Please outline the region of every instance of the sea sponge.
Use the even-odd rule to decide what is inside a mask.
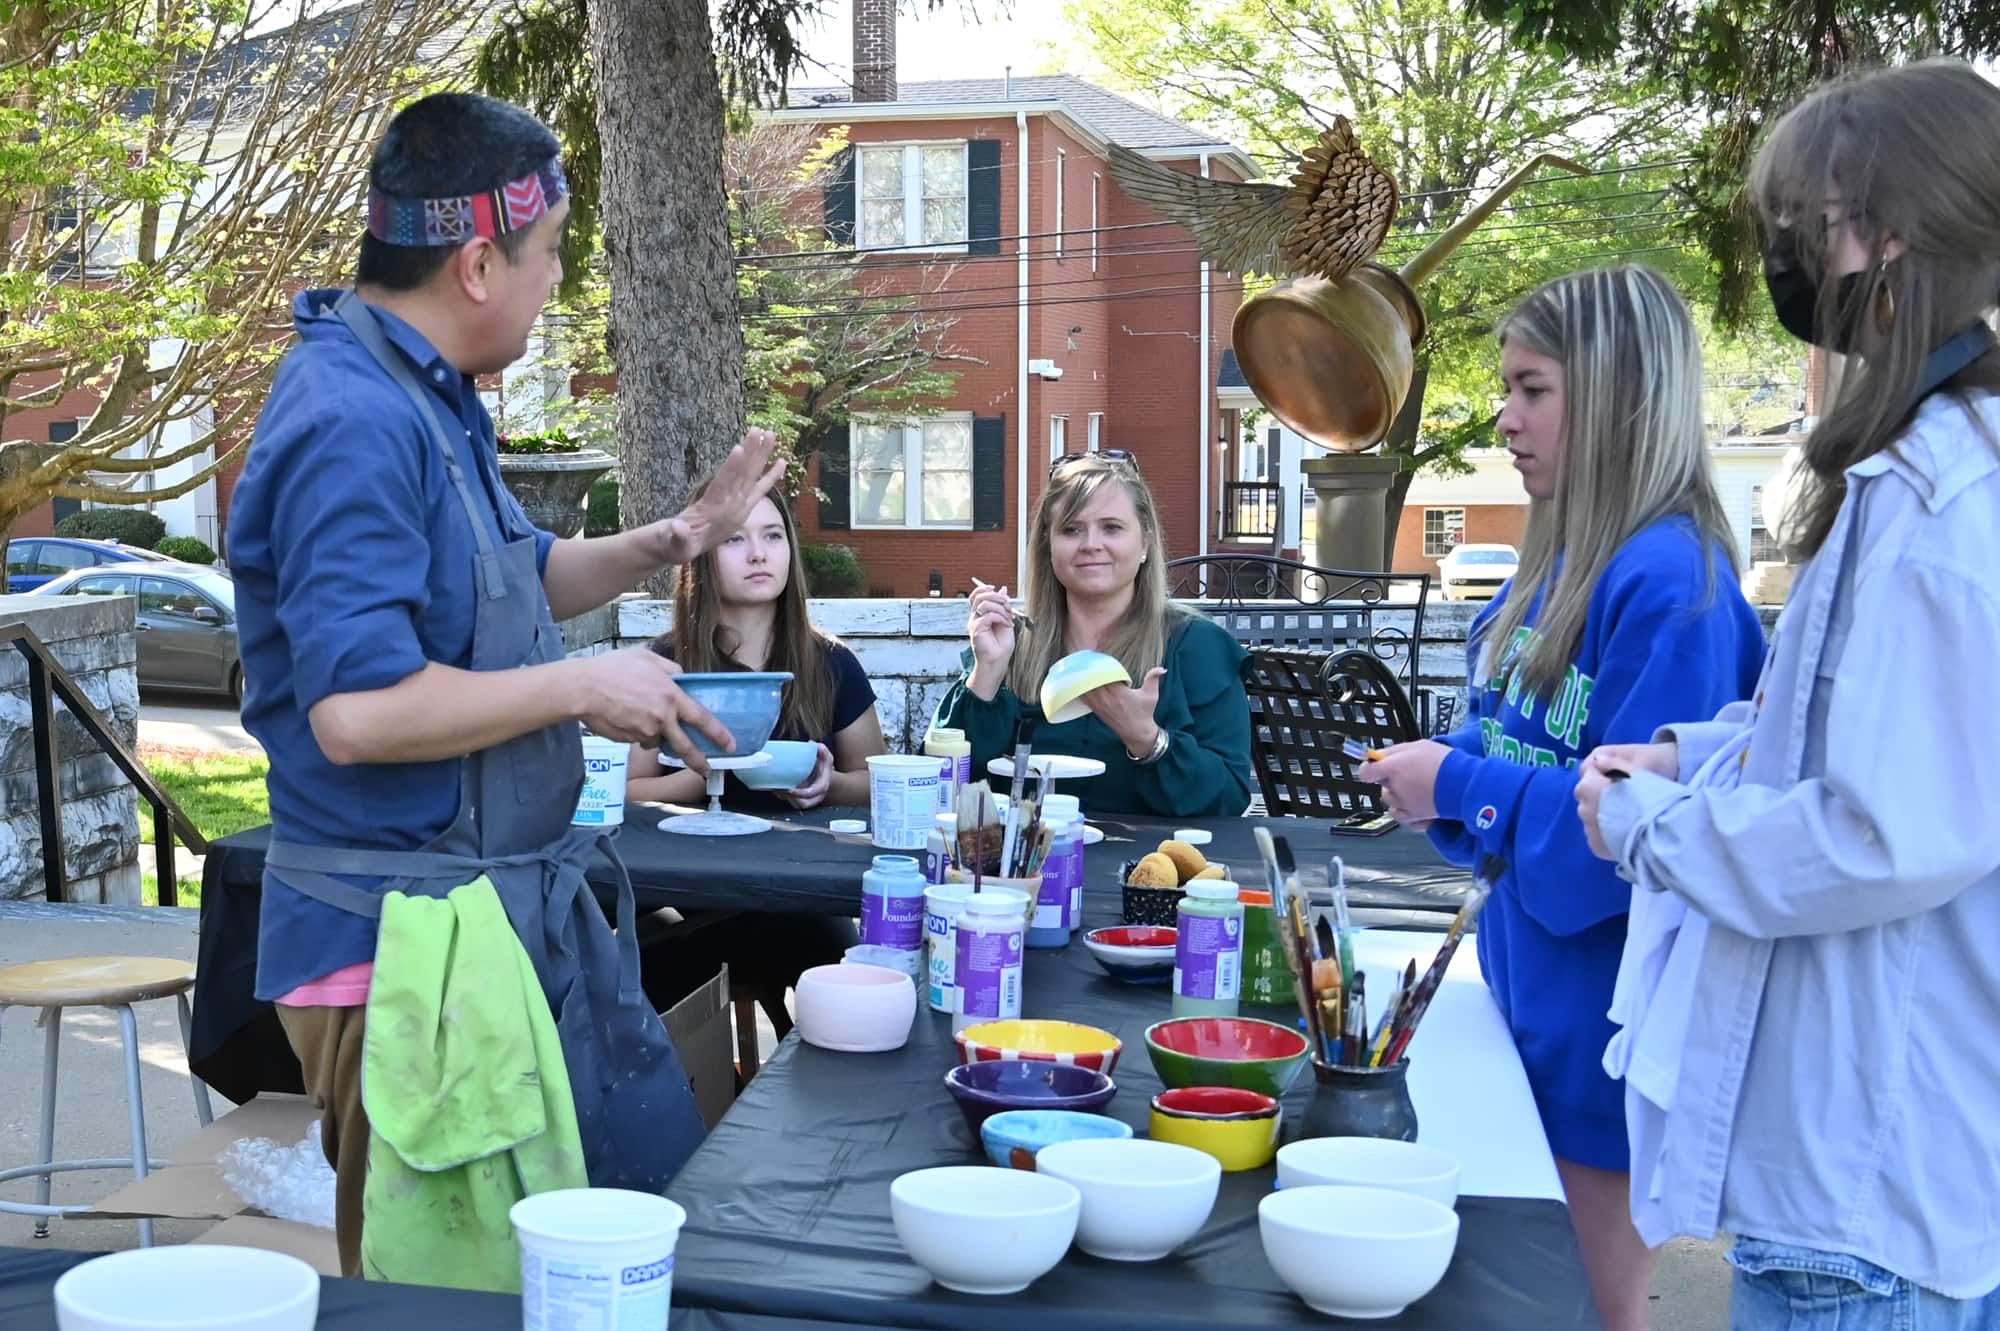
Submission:
[[[1127,881],[1130,885],[1157,887],[1171,887],[1179,885],[1179,875],[1174,861],[1167,856],[1156,852],[1144,856],[1134,867]]]
[[[1186,842],[1169,839],[1159,843],[1157,853],[1165,856],[1173,863],[1179,874],[1178,883],[1187,883],[1208,867],[1208,862],[1200,850]]]
[[[1210,863],[1188,881],[1203,880],[1225,880],[1227,876],[1224,866]]]

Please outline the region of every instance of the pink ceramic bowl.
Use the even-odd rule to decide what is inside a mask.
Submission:
[[[844,963],[810,968],[799,977],[796,986],[796,1023],[802,1040],[823,1049],[852,1053],[881,1052],[902,1048],[914,1022],[916,999],[914,984],[907,974],[879,966]]]

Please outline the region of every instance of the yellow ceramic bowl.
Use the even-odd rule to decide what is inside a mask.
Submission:
[[[1110,684],[1132,684],[1129,673],[1118,659],[1098,651],[1079,651],[1061,658],[1049,670],[1040,689],[1040,701],[1045,718],[1053,725],[1078,720],[1090,710],[1081,700],[1085,693]]]
[[[1150,1120],[1150,1138],[1187,1146],[1213,1156],[1228,1173],[1260,1168],[1273,1161],[1282,1119],[1282,1109],[1275,1099],[1257,1092],[1237,1088],[1197,1087],[1165,1091],[1153,1097]]]
[[[962,1063],[1004,1060],[1065,1063],[1100,1071],[1108,1076],[1114,1071],[1123,1043],[1113,1034],[1100,1028],[1063,1021],[1029,1019],[996,1021],[975,1025],[955,1035]]]

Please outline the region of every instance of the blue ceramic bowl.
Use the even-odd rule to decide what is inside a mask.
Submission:
[[[1064,1110],[1023,1110],[1005,1110],[986,1119],[979,1132],[988,1158],[997,1166],[1033,1171],[1035,1155],[1042,1147],[1063,1141],[1083,1139],[1120,1139],[1134,1136],[1130,1125],[1102,1114]]]
[[[762,791],[781,791],[794,789],[810,777],[817,759],[818,745],[813,742],[770,740],[763,747],[763,751],[771,755],[772,761],[760,767],[746,768],[735,772],[738,779],[746,788]]]
[[[943,1080],[975,1134],[987,1119],[1001,1111],[1019,1109],[1062,1109],[1100,1113],[1116,1093],[1116,1085],[1102,1072],[1069,1064],[1021,1060],[998,1060],[957,1065],[949,1070]]]
[[[674,680],[688,696],[714,714],[735,740],[735,755],[742,756],[763,750],[779,718],[783,686],[793,678],[789,672],[717,672],[713,673],[683,673]],[[724,752],[693,727],[683,727],[692,742],[703,755],[721,756]]]

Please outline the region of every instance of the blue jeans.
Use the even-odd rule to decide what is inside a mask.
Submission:
[[[2000,1331],[2000,1293],[1973,1300],[1955,1300],[1925,1289],[1885,1269],[1849,1255],[1739,1237],[1727,1256],[1735,1270],[1731,1306],[1732,1331]]]

